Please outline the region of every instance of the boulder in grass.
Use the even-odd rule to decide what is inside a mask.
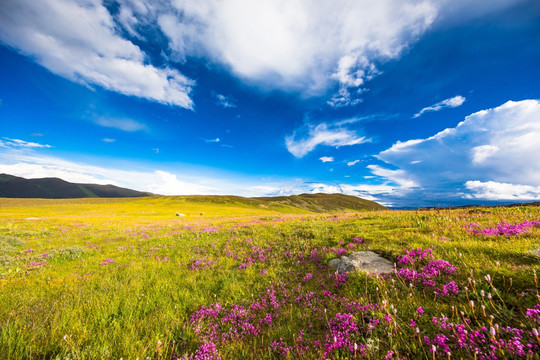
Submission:
[[[376,273],[385,274],[394,272],[394,264],[373,251],[361,251],[352,253],[350,256],[343,256],[340,258],[333,259],[329,261],[329,265],[335,269],[339,273],[343,273],[353,271],[363,271],[369,273]]]
[[[534,249],[529,251],[529,253],[531,253],[532,254],[540,257],[540,248],[538,249]]]

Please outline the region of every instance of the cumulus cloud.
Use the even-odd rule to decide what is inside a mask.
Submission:
[[[322,145],[338,147],[356,145],[370,141],[370,139],[359,135],[354,131],[347,129],[333,126],[325,123],[314,126],[308,125],[307,136],[297,139],[296,133],[286,137],[285,141],[288,151],[296,157],[301,158],[310,152],[314,150],[317,146]]]
[[[432,105],[424,108],[419,111],[419,112],[412,117],[416,118],[419,117],[423,114],[427,112],[434,112],[439,111],[445,108],[453,108],[461,106],[465,101],[465,97],[461,96],[454,96],[456,97],[449,98]]]
[[[540,100],[524,100],[522,101],[509,101],[501,106],[476,112],[468,116],[454,128],[448,128],[428,138],[398,142],[388,149],[378,154],[379,159],[399,169],[391,170],[381,166],[370,166],[374,174],[402,184],[410,181],[428,192],[438,191],[442,197],[465,197],[473,199],[535,199],[540,181],[540,141]]]
[[[13,139],[4,137],[2,141],[0,138],[0,147],[7,148],[31,148],[29,149],[36,148],[50,148],[53,146],[46,144],[42,144],[34,142],[30,142],[18,139]]]
[[[166,171],[160,170],[137,171],[108,168],[69,161],[60,158],[31,155],[17,155],[10,157],[14,160],[10,162],[0,157],[0,173],[6,173],[27,178],[57,177],[67,181],[81,183],[112,184],[118,186],[165,195],[206,194],[212,194],[218,192],[212,185],[205,185],[213,179],[204,179],[188,176],[179,179],[176,175]]]
[[[189,95],[195,83],[171,67],[156,67],[150,64],[147,55],[137,46],[120,36],[113,17],[100,0],[44,0],[40,1],[28,0],[7,0],[2,2],[0,13],[0,41],[31,57],[41,65],[56,74],[74,81],[91,86],[96,85],[122,94],[143,98],[165,104],[191,109],[194,105]],[[122,9],[120,13],[124,24],[136,21]]]
[[[114,118],[100,117],[96,118],[94,122],[98,125],[105,127],[112,128],[128,132],[143,131],[148,129],[146,125],[131,119],[127,118]]]
[[[476,181],[468,181],[464,184],[466,188],[472,192],[469,194],[465,194],[466,198],[473,199],[500,200],[508,200],[512,201],[527,200],[540,200],[540,186],[518,185],[507,183],[503,183],[491,181],[483,182],[475,180]]]

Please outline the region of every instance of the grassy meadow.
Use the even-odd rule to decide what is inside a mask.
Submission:
[[[286,205],[264,205],[223,198],[220,202],[203,197],[196,201],[172,196],[129,199],[84,199],[68,200],[0,199],[0,359],[423,359],[540,359],[540,303],[537,274],[540,270],[540,258],[528,251],[540,248],[540,207],[448,209],[416,211],[381,211],[316,213]],[[373,250],[395,263],[396,273],[378,276],[362,273],[336,274],[327,264],[330,259],[362,250]]]

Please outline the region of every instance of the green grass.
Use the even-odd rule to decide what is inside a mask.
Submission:
[[[320,214],[278,203],[261,207],[258,202],[249,203],[230,196],[214,202],[204,198],[172,197],[153,197],[129,199],[82,199],[62,200],[0,199],[0,359],[155,359],[194,358],[204,344],[214,343],[222,359],[322,358],[326,356],[337,359],[383,358],[391,351],[394,358],[449,358],[440,345],[434,355],[424,337],[432,339],[439,333],[447,336],[453,358],[475,358],[469,347],[458,348],[452,341],[452,331],[444,331],[431,320],[447,316],[449,321],[485,335],[488,343],[492,340],[489,330],[492,326],[522,330],[522,343],[537,346],[521,357],[538,359],[538,345],[531,330],[540,326],[525,312],[539,303],[533,270],[540,271],[539,258],[529,254],[528,250],[540,247],[540,229],[532,227],[528,233],[513,237],[476,235],[466,231],[465,225],[474,221],[482,228],[495,226],[502,221],[513,223],[540,219],[540,208],[524,207],[425,211],[391,211]],[[343,281],[326,265],[339,249],[377,251],[395,263],[405,248],[434,248],[433,256],[457,267],[455,275],[442,275],[435,278],[438,284],[454,280],[460,290],[457,296],[436,296],[432,289],[419,283],[413,285],[399,277],[388,278],[352,273]],[[220,319],[235,309],[245,309],[245,314],[237,318],[258,327],[256,335]],[[356,330],[344,335],[335,332],[339,317],[350,314]],[[213,306],[219,302],[223,310],[214,318],[194,318],[204,306]],[[333,344],[336,334],[359,346],[357,353]],[[494,352],[500,358],[519,358],[519,353],[498,344]],[[258,310],[254,304],[268,302],[274,290],[278,307],[268,306]],[[495,341],[510,339],[503,330],[496,330]],[[214,324],[220,341],[211,341]],[[226,337],[227,333],[236,329],[238,337]],[[273,319],[268,323],[263,320],[268,313]],[[478,352],[489,353],[488,344]],[[353,242],[354,237],[363,237],[363,242]],[[426,312],[421,315],[416,312],[419,306]],[[324,345],[336,347],[327,351]]]

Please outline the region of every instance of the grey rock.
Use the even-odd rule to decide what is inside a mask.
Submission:
[[[534,249],[529,251],[531,254],[532,252],[532,254],[540,257],[540,249]]]
[[[339,259],[333,259],[328,262],[330,266],[337,270],[338,273],[343,273],[353,271],[364,271],[370,273],[394,273],[394,268],[393,263],[388,260],[383,258],[378,254],[372,251],[362,251],[353,253],[349,256],[343,256]]]

